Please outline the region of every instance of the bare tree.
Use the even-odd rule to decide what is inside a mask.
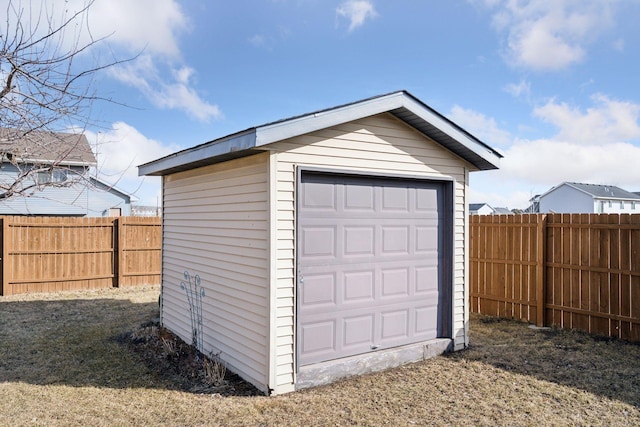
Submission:
[[[95,158],[82,132],[90,122],[91,108],[94,102],[106,99],[99,96],[95,89],[94,78],[99,71],[122,62],[115,59],[101,65],[91,56],[98,44],[104,42],[104,38],[93,38],[88,27],[88,13],[95,0],[89,0],[77,11],[67,10],[68,2],[52,2],[65,8],[61,10],[50,8],[45,0],[41,0],[40,8],[24,8],[19,0],[9,0],[6,10],[6,19],[0,31],[0,166],[5,173],[0,174],[0,200],[16,196],[29,196],[49,186],[69,186],[85,179],[89,169],[96,164]],[[77,129],[69,134],[68,129]],[[89,59],[91,66],[85,66]]]

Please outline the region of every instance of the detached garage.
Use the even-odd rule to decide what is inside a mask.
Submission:
[[[405,91],[401,91],[264,125],[208,142],[140,166],[140,174],[163,176],[163,266],[161,318],[163,325],[190,343],[193,335],[189,301],[181,285],[185,271],[199,275],[204,292],[201,302],[203,351],[218,353],[230,369],[266,393],[278,394],[333,381],[337,378],[381,369],[464,348],[468,341],[467,234],[468,172],[498,168],[500,154]]]

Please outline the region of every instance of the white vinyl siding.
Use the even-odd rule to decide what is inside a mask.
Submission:
[[[454,267],[452,273],[454,284],[452,292],[454,300],[453,314],[454,322],[452,326],[456,351],[466,345],[465,325],[467,320],[465,287],[466,277],[465,263],[466,223],[465,211],[467,203],[467,172],[474,167],[389,114],[382,114],[351,122],[271,144],[267,148],[277,155],[277,255],[277,324],[279,332],[277,338],[277,382],[275,392],[288,390],[294,382],[295,369],[293,333],[294,325],[295,253],[295,187],[297,166],[304,166],[404,176],[418,176],[424,178],[443,178],[455,180],[454,185]]]
[[[163,300],[162,323],[191,344],[191,328],[189,308],[185,292],[180,287],[185,271],[199,275],[205,292],[202,305],[203,321],[203,341],[205,353],[219,352],[230,369],[267,392],[268,388],[268,355],[266,350],[269,338],[269,245],[268,154],[263,154],[169,175],[164,178],[163,253]]]

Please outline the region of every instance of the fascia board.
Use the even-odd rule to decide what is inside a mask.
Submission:
[[[207,143],[175,153],[160,159],[138,166],[138,176],[161,174],[162,170],[163,171],[183,166],[200,161],[204,159],[253,148],[256,142],[256,133],[254,129],[228,138]]]
[[[499,166],[501,156],[491,149],[476,141],[467,134],[455,126],[450,122],[438,114],[426,108],[417,100],[407,97],[403,106],[428,123],[434,126],[485,160],[497,169]]]
[[[122,196],[130,198],[131,202],[140,200],[131,193],[129,193],[113,185],[108,182],[96,177],[91,176],[93,177],[89,177],[90,180],[95,182],[105,187],[104,191],[112,191],[118,193]]]
[[[16,162],[22,164],[39,164],[44,165],[67,166],[84,166],[93,167],[97,166],[97,162],[92,162],[74,161],[62,159],[60,160],[42,159],[15,157]]]
[[[322,129],[366,117],[386,112],[403,106],[403,101],[404,95],[401,93],[395,93],[382,97],[372,99],[355,104],[319,112],[297,118],[262,126],[257,128],[256,143],[256,147],[262,146]]]
[[[443,118],[426,108],[420,103],[404,93],[400,92],[381,97],[368,100],[363,102],[321,112],[285,121],[263,126],[257,128],[256,147],[262,146],[297,136],[366,117],[391,111],[400,108],[406,108],[422,119],[436,127],[495,167],[499,168],[500,156],[490,149],[475,141]]]

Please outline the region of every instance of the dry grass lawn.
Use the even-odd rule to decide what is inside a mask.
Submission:
[[[154,367],[148,360],[162,360],[163,354],[142,355],[122,340],[123,334],[139,330],[140,326],[158,315],[157,303],[158,287],[0,297],[0,425],[86,426],[117,425],[238,425],[259,426],[282,425],[387,425],[400,426],[423,425],[588,425],[619,426],[640,425],[640,346],[617,341],[595,338],[581,333],[553,330],[534,330],[521,323],[476,317],[471,322],[471,345],[468,350],[383,372],[345,380],[332,385],[276,397],[184,392],[177,377]]]

